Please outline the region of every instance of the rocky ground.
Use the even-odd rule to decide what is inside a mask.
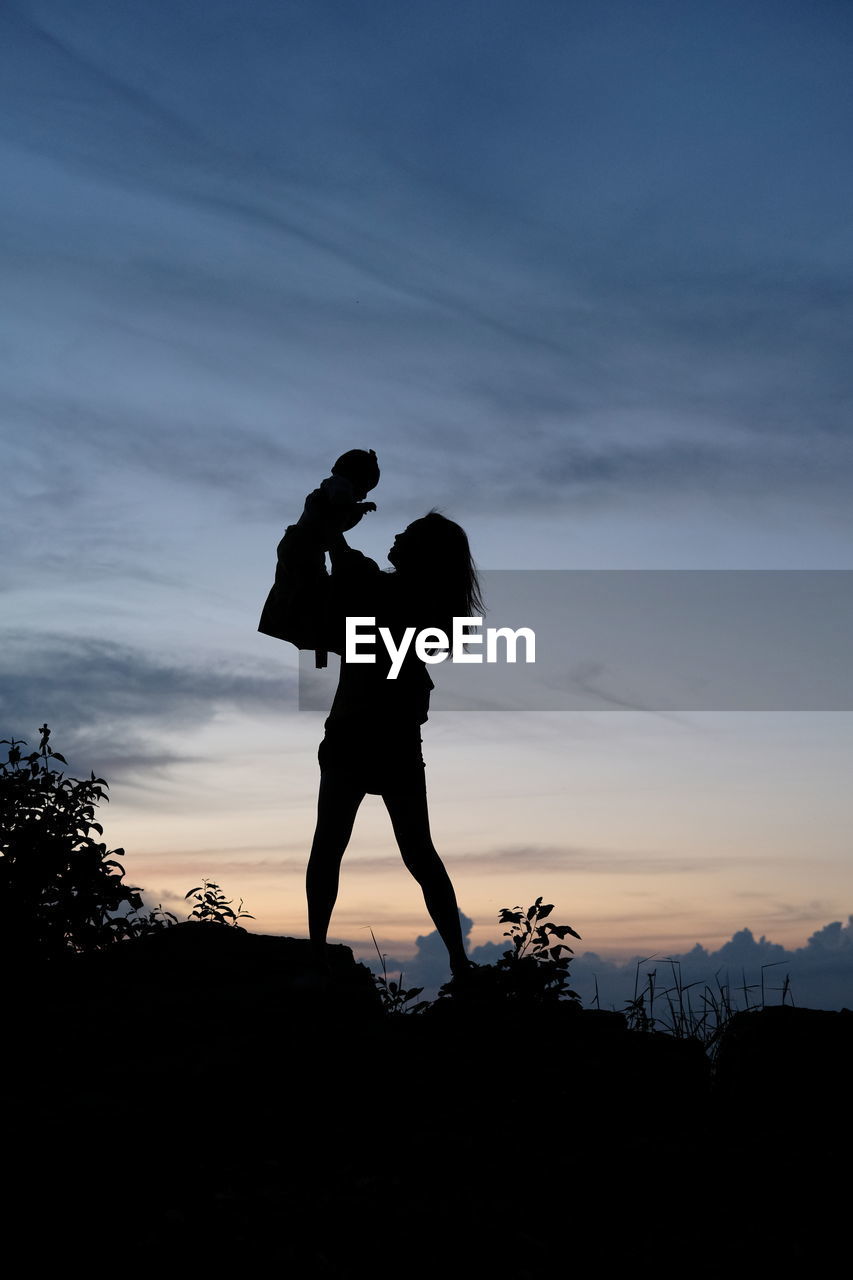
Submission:
[[[779,1008],[735,1016],[713,1066],[698,1043],[629,1031],[621,1015],[572,1007],[512,1007],[461,996],[415,1016],[385,1015],[369,972],[344,948],[334,948],[332,980],[312,974],[307,943],[192,923],[103,953],[16,975],[7,986],[6,1117],[7,1221],[42,1267],[82,1260],[88,1273],[120,1267],[273,1269],[325,1277],[421,1275],[547,1277],[581,1268],[655,1275],[762,1274],[781,1265],[813,1268],[847,1215],[853,1014]]]

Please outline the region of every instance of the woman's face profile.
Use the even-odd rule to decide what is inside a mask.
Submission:
[[[399,568],[399,563],[401,552],[404,556],[407,544],[411,545],[413,525],[409,525],[405,530],[397,534],[387,557],[389,561],[395,568]]]

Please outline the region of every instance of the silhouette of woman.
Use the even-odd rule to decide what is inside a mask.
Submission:
[[[378,643],[375,663],[347,663],[342,656],[339,682],[318,754],[321,770],[316,827],[306,877],[310,937],[319,966],[326,968],[325,940],[338,891],[340,865],[365,793],[382,795],[404,863],[421,886],[428,911],[447,949],[454,976],[468,970],[454,887],[431,839],[420,728],[427,718],[432,681],[411,644],[396,680],[387,678],[390,662],[383,645]],[[341,533],[333,536],[329,545],[335,615],[340,623],[345,616],[374,617],[377,628],[387,626],[398,645],[406,626],[438,628],[450,635],[453,616],[471,617],[482,612],[479,583],[464,529],[433,511],[398,534],[388,555],[395,572],[381,572],[375,562],[349,547]]]

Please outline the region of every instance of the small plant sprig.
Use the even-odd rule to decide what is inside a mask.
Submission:
[[[255,919],[253,915],[244,911],[242,898],[235,912],[232,905],[233,900],[227,898],[218,884],[205,878],[200,885],[189,890],[185,895],[185,899],[194,898],[195,904],[187,919],[191,920],[240,928],[238,921],[243,918]]]
[[[407,1009],[408,1004],[423,992],[423,987],[414,987],[408,990],[402,987],[403,974],[401,970],[398,981],[389,980],[384,955],[380,952],[373,930],[369,930],[382,967],[382,975],[373,975],[373,979],[386,1013],[397,1014],[412,1014],[421,1012],[429,1006],[430,1001],[421,1001]]]
[[[567,934],[581,941],[581,936],[568,925],[541,924],[554,909],[554,904],[542,904],[543,900],[541,896],[525,911],[517,906],[511,910],[506,908],[500,909],[499,923],[508,923],[512,927],[502,935],[510,938],[514,947],[514,957],[518,960],[527,955],[542,963],[559,960],[561,950],[572,955],[572,949],[561,941],[554,945],[553,938],[563,939]]]

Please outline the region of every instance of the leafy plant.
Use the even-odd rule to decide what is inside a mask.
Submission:
[[[107,799],[107,783],[92,772],[88,781],[69,777],[55,766],[68,764],[64,756],[49,746],[50,730],[46,723],[40,727],[39,749],[24,755],[25,740],[1,740],[9,749],[6,761],[0,764],[0,899],[3,905],[5,947],[18,952],[55,956],[64,952],[100,949],[124,938],[164,926],[168,913],[145,914],[139,889],[123,883],[125,872],[116,855],[123,855],[124,849],[109,850],[92,835],[103,836],[103,827],[94,818],[96,806]]]
[[[519,906],[499,909],[499,922],[511,926],[504,934],[513,944],[494,965],[473,965],[469,971],[452,979],[441,988],[440,996],[462,997],[488,1003],[510,1003],[534,1006],[562,1001],[579,1005],[580,997],[569,987],[569,968],[572,949],[562,940],[568,935],[580,940],[580,936],[570,925],[556,925],[546,920],[554,908],[552,904],[544,904],[541,896],[526,910]]]
[[[203,878],[202,885],[189,890],[185,895],[185,899],[194,898],[195,904],[187,919],[240,928],[238,921],[243,918],[255,919],[253,915],[244,911],[242,898],[235,912],[232,905],[233,900],[226,898],[224,893],[217,883]]]
[[[526,911],[520,907],[500,909],[499,922],[511,926],[504,934],[512,942],[512,949],[505,952],[495,967],[507,977],[508,994],[520,999],[547,1001],[566,999],[579,1001],[578,995],[569,988],[569,968],[572,948],[562,941],[568,935],[580,940],[580,936],[570,925],[556,925],[550,922],[543,923],[553,910],[553,904],[544,904],[541,895]]]

